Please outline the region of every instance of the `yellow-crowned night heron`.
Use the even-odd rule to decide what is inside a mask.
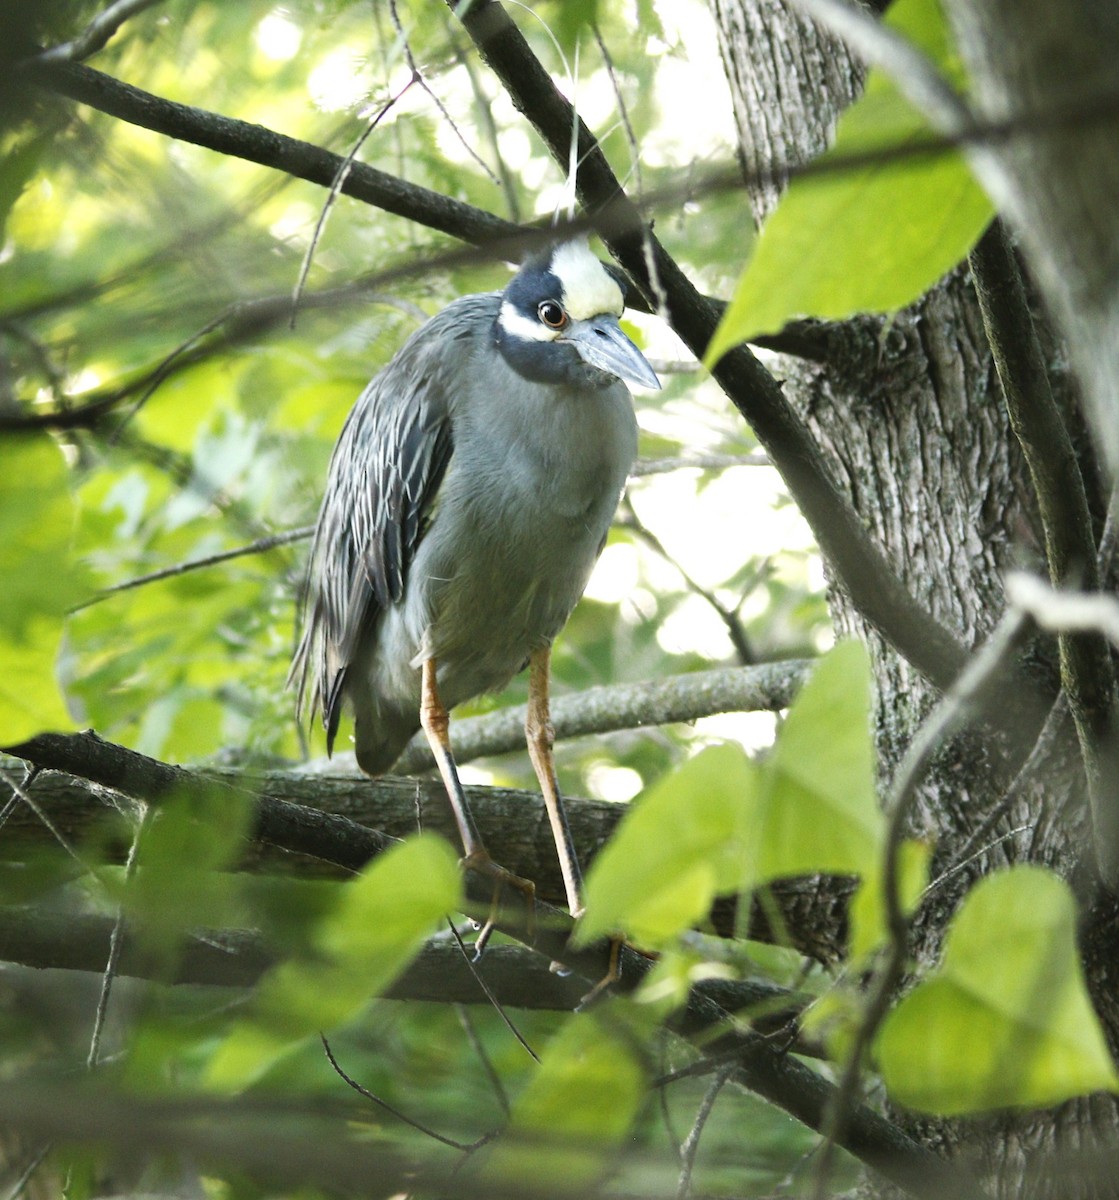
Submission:
[[[579,878],[554,773],[548,697],[550,645],[581,595],[604,541],[638,444],[631,397],[622,380],[658,389],[656,374],[617,323],[623,309],[623,288],[582,240],[563,242],[527,260],[503,292],[464,296],[423,325],[363,391],[346,422],[334,452],[313,542],[302,638],[291,669],[303,703],[310,681],[311,705],[321,712],[331,749],[344,701],[353,706],[357,762],[371,776],[388,771],[418,728],[424,728],[451,800],[468,863],[489,864],[465,800],[449,746],[447,710],[481,693],[498,689],[528,664],[531,669],[526,737],[555,835],[571,911],[579,910]]]

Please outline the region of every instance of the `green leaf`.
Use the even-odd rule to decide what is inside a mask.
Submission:
[[[43,156],[53,143],[56,132],[53,127],[28,137],[11,147],[7,147],[0,159],[0,243],[4,240],[8,215],[30,180],[38,170]]]
[[[705,360],[710,367],[731,347],[756,335],[776,331],[795,316],[841,319],[860,312],[892,312],[914,301],[967,254],[993,216],[993,206],[971,174],[962,153],[948,152],[890,158],[868,166],[837,169],[795,179],[760,233],[754,253],[740,279],[733,298],[711,342]],[[822,165],[871,151],[900,149],[929,140],[933,131],[880,71],[871,72],[864,95],[840,117],[833,147],[817,161]],[[885,21],[918,44],[951,80],[958,76],[938,0],[897,0]]]
[[[512,1186],[546,1180],[548,1189],[562,1195],[585,1196],[605,1174],[611,1160],[629,1134],[645,1094],[647,1079],[643,1062],[637,1051],[641,1032],[627,1018],[627,1010],[614,1001],[607,1009],[571,1016],[550,1044],[534,1077],[515,1102],[508,1127],[481,1167],[481,1180]]]
[[[865,875],[850,904],[849,912],[850,936],[850,959],[852,963],[861,962],[887,941],[886,913],[882,888],[882,871],[880,862],[876,870]],[[913,912],[926,884],[932,848],[928,843],[908,840],[900,844],[898,857],[899,889],[902,908],[906,914]]]
[[[146,952],[167,963],[173,957],[182,934],[193,928],[218,926],[228,921],[234,877],[226,873],[241,855],[253,816],[250,799],[233,796],[229,789],[216,787],[210,794],[176,796],[162,803],[143,833],[137,854],[135,874],[125,892],[124,910],[137,929]]]
[[[905,997],[884,1023],[875,1048],[883,1078],[893,1099],[914,1109],[950,1115],[1021,1106],[1044,1107],[1096,1090],[1119,1090],[1119,1078],[1088,996],[1077,953],[1075,901],[1068,886],[1054,874],[1040,867],[1020,866],[983,879],[968,895],[948,930],[940,971]]]
[[[574,935],[580,946],[620,929],[643,944],[658,946],[704,916],[717,892],[733,890],[741,871],[740,858],[750,797],[758,785],[759,771],[738,746],[727,744],[702,751],[639,798],[594,863],[585,886],[585,910]]]
[[[705,916],[715,895],[756,887],[779,877],[826,872],[868,874],[876,870],[884,824],[877,806],[870,724],[870,677],[866,651],[858,641],[838,645],[821,662],[789,712],[771,759],[760,769],[735,744],[708,748],[641,796],[593,865],[586,884],[586,908],[575,933],[578,945],[619,930],[645,945],[660,946]]]
[[[876,799],[874,757],[871,735],[871,694],[869,661],[862,643],[851,641],[839,644],[822,659],[791,708],[765,769],[765,786],[756,791],[754,810],[746,821],[751,837],[740,877],[740,887],[754,887],[777,878],[814,873],[872,874],[878,867],[884,824]]]
[[[0,605],[0,744],[14,744],[46,729],[69,729],[73,724],[59,688],[56,674],[66,610],[86,594],[86,573],[75,564],[70,548],[74,529],[74,515],[65,460],[47,435],[8,436],[0,442],[0,578],[4,601]]]
[[[339,903],[317,928],[308,954],[279,965],[262,980],[254,1000],[252,1016],[237,1024],[215,1053],[207,1073],[209,1084],[220,1091],[240,1090],[259,1079],[267,1069],[311,1035],[336,1028],[355,1017],[371,998],[382,992],[405,967],[438,922],[460,904],[461,879],[456,856],[440,837],[418,836],[390,849],[340,890]]]

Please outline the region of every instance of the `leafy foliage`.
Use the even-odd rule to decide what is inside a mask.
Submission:
[[[1119,1090],[1119,1076],[1086,991],[1075,940],[1076,906],[1067,884],[1041,868],[1022,866],[992,876],[976,885],[949,926],[941,969],[910,992],[889,1016],[876,1045],[884,1080],[896,1099],[912,1108],[955,1114],[1015,1106],[1044,1107],[1096,1090]]]
[[[135,824],[124,810],[76,847],[63,827],[47,853],[10,846],[0,876],[6,916],[127,919],[150,983],[116,980],[121,1029],[88,1034],[95,998],[11,973],[0,1031],[0,1079],[71,1078],[86,1065],[126,1103],[186,1100],[188,1131],[258,1106],[301,1137],[326,1113],[361,1146],[408,1160],[398,1184],[448,1190],[440,1154],[479,1153],[462,1176],[472,1187],[507,1194],[663,1193],[687,1138],[672,1130],[709,1114],[692,1185],[710,1195],[763,1195],[804,1183],[818,1139],[771,1107],[728,1086],[718,1105],[693,1048],[671,1032],[696,981],[770,986],[774,1007],[814,1005],[800,1023],[841,1069],[866,1014],[864,981],[890,949],[882,895],[886,841],[876,779],[868,663],[862,646],[845,642],[826,655],[786,716],[724,719],[567,745],[559,756],[565,791],[637,800],[591,869],[577,943],[620,932],[662,955],[637,992],[570,1015],[476,1007],[463,1026],[447,1006],[380,999],[462,898],[452,850],[430,834],[408,840],[347,881],[298,876],[309,864],[241,870],[253,822],[250,796],[172,794]],[[54,429],[0,440],[0,745],[87,723],[108,739],[169,761],[296,761],[316,752],[284,688],[304,553],[297,531],[312,520],[331,448],[353,398],[423,318],[458,293],[500,287],[507,273],[486,258],[394,277],[391,270],[440,254],[448,239],[342,198],[325,218],[323,189],[39,95],[11,100],[1,79],[0,419],[55,415]],[[347,154],[407,73],[404,33],[442,107],[416,85],[388,110],[361,152],[381,169],[512,219],[550,215],[565,199],[563,184],[441,7],[175,0],[134,15],[95,60],[97,68],[157,95],[242,118]],[[665,676],[717,662],[813,655],[831,640],[813,548],[767,468],[693,467],[644,475],[554,658],[559,689]],[[1049,1103],[1119,1084],[1076,958],[1074,898],[1055,874],[1021,867],[981,882],[958,909],[939,969],[917,982],[885,1020],[870,1063],[897,1104],[950,1115]],[[961,259],[992,212],[957,155],[894,158],[858,169],[830,170],[843,155],[913,147],[928,125],[875,73],[815,176],[798,179],[760,237],[711,355],[799,313],[822,318],[899,308]],[[649,191],[678,188],[701,154],[729,158],[730,120],[708,142],[676,102],[682,68],[697,89],[716,59],[698,62],[699,10],[638,2],[638,34],[628,13],[596,2],[546,5],[521,23],[533,49],[560,76],[553,32],[608,157]],[[734,897],[741,920],[782,881],[820,873],[856,877],[847,959],[807,970],[793,951],[708,935],[712,901]],[[641,413],[643,458],[750,454],[755,444],[710,385],[683,369]],[[741,197],[697,190],[657,225],[692,277],[723,293],[746,240]],[[253,929],[272,964],[254,988],[172,987],[193,952]],[[131,1181],[98,1149],[51,1157],[72,1198],[167,1183],[157,1162]],[[318,1195],[293,1178],[265,1183],[186,1141],[177,1144],[213,1196]],[[952,47],[932,0],[897,0],[889,18],[958,82]],[[72,38],[95,5],[18,5],[19,44]],[[906,914],[929,899],[930,844],[903,842],[897,864]],[[759,1002],[704,1034],[734,1036],[772,1014]],[[532,779],[524,757],[474,770],[497,784]],[[524,698],[524,680],[474,704],[475,713]],[[679,353],[650,320],[638,322],[654,356]],[[592,50],[592,22],[612,55],[611,73]],[[137,839],[129,868],[119,868],[121,831]],[[309,269],[298,312],[290,299],[307,255]],[[326,1032],[344,1082],[319,1051]],[[215,1105],[243,1091],[244,1110]]]
[[[879,71],[871,71],[864,94],[840,117],[833,146],[814,163],[814,172],[793,181],[764,228],[706,356],[710,365],[736,344],[762,333],[776,332],[793,317],[845,318],[861,312],[893,312],[914,301],[967,254],[993,216],[992,204],[975,181],[960,151],[920,152],[934,135],[926,119],[903,99],[895,85]],[[920,47],[955,83],[960,76],[938,0],[900,0],[891,6],[885,21]],[[878,152],[881,160],[840,168],[846,158],[853,164]]]

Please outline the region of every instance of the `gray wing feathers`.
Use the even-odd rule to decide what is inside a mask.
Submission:
[[[327,485],[314,536],[303,609],[304,629],[288,678],[298,691],[298,711],[301,715],[309,697],[311,711],[320,710],[331,749],[340,716],[346,675],[362,634],[386,608],[402,599],[407,572],[453,449],[449,413],[451,381],[443,352],[463,327],[486,328],[496,312],[496,297],[473,295],[455,303],[421,328],[364,391],[348,417],[331,460]]]

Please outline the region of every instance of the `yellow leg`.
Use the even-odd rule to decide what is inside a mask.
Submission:
[[[554,731],[550,718],[549,705],[550,647],[535,650],[530,659],[530,685],[525,729],[528,752],[541,788],[558,855],[570,913],[577,918],[582,910],[582,878],[556,778],[553,755]]]
[[[486,850],[473,819],[454,761],[449,735],[449,715],[438,693],[436,659],[426,659],[422,666],[420,720],[444,784],[458,828],[464,851],[463,865],[488,876],[494,880],[494,892],[489,915],[475,943],[476,954],[480,954],[491,934],[497,917],[502,889],[507,883],[523,893],[529,906],[530,928],[532,924],[535,890],[532,882],[515,875],[493,862]]]
[[[421,723],[445,786],[457,824],[467,861],[487,855],[476,827],[458,775],[451,748],[449,736],[449,716],[438,693],[435,658],[430,658],[423,663],[421,678],[421,698],[420,713]]]

